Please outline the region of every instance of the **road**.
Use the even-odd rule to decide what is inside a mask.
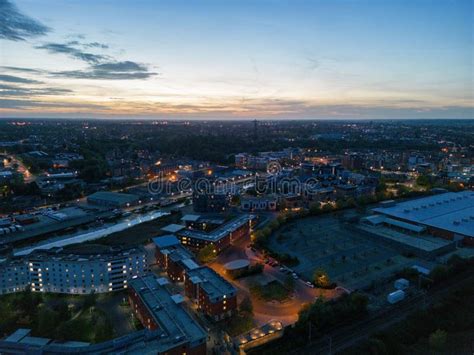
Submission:
[[[279,302],[275,301],[269,302],[252,297],[251,293],[245,283],[240,280],[233,280],[226,274],[223,265],[231,260],[242,259],[248,259],[255,262],[263,263],[262,258],[246,246],[250,242],[247,240],[242,240],[221,253],[215,261],[208,265],[211,267],[236,287],[239,291],[239,299],[249,296],[252,300],[254,317],[258,325],[262,325],[267,323],[272,320],[277,320],[286,325],[292,324],[296,322],[298,318],[298,312],[305,303],[310,303],[314,301],[316,297],[323,296],[328,299],[338,296],[335,291],[327,290],[322,290],[308,287],[303,281],[299,279],[295,281],[295,289],[292,297],[284,302]],[[279,268],[264,264],[264,274],[285,284],[288,274],[281,272]]]
[[[397,322],[403,319],[409,314],[421,308],[440,300],[454,290],[473,282],[474,275],[460,275],[456,278],[454,278],[427,294],[420,294],[405,301],[355,323],[341,327],[329,333],[325,338],[309,343],[306,347],[295,350],[292,354],[329,354],[336,353],[357,344],[361,341],[369,338],[372,333],[386,329]]]
[[[18,159],[14,156],[10,156],[8,157],[12,159],[9,163],[8,160],[4,160],[5,168],[10,168],[17,171],[19,173],[23,175],[23,181],[26,183],[30,183],[36,180],[36,176],[30,173],[30,172],[26,166]],[[14,165],[18,167],[15,169]]]

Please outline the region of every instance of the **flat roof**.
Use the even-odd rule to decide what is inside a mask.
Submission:
[[[188,259],[184,259],[181,261],[185,266],[188,270],[191,270],[199,268],[199,266],[193,259],[189,258]]]
[[[358,229],[367,231],[381,237],[382,238],[386,238],[406,245],[412,247],[422,250],[426,252],[431,252],[446,246],[447,245],[453,243],[443,239],[425,235],[418,235],[414,236],[403,233],[385,226],[372,226],[361,224],[358,227]]]
[[[206,339],[207,335],[203,328],[196,322],[186,310],[175,301],[176,297],[169,292],[165,286],[160,285],[157,279],[152,273],[145,276],[130,280],[130,285],[136,293],[148,310],[150,314],[159,326],[176,344],[188,342],[198,342],[203,339]]]
[[[15,331],[15,332],[8,336],[5,340],[8,341],[14,342],[18,342],[22,339],[27,336],[31,333],[31,329],[24,328],[20,328]]]
[[[93,199],[106,200],[123,204],[136,201],[139,197],[136,195],[131,194],[121,193],[106,191],[100,191],[92,194],[87,197],[87,199]]]
[[[196,283],[200,283],[200,287],[208,294],[210,298],[216,298],[220,299],[226,296],[231,296],[235,295],[236,291],[235,287],[222,277],[216,272],[212,269],[206,266],[203,266],[196,269],[186,272],[191,281]]]
[[[51,339],[47,338],[35,337],[30,336],[26,336],[19,340],[19,343],[28,344],[28,345],[43,346],[51,342]]]
[[[193,222],[197,221],[200,217],[200,215],[191,214],[188,214],[184,215],[181,219],[181,221],[186,221]]]
[[[418,233],[422,232],[426,230],[426,227],[422,226],[416,225],[386,217],[383,221],[383,222],[392,226],[398,227],[412,231]]]
[[[169,233],[175,233],[185,228],[185,226],[177,224],[170,224],[160,229],[163,231]]]
[[[374,212],[415,223],[422,224],[427,226],[445,230],[458,234],[470,237],[474,237],[474,191],[468,191],[445,193],[399,203],[390,207],[381,207],[373,209]]]
[[[221,239],[230,233],[235,231],[242,226],[250,221],[255,218],[255,216],[246,214],[233,219],[233,220],[220,226],[208,233],[198,230],[185,229],[178,232],[179,235],[182,236],[214,242]]]
[[[225,264],[224,267],[225,269],[230,271],[235,270],[237,270],[248,267],[250,265],[250,261],[247,259],[236,259]]]
[[[180,244],[180,242],[175,235],[169,234],[171,235],[166,235],[152,238],[153,243],[154,241],[155,246],[161,249],[161,248],[165,248],[176,245]]]

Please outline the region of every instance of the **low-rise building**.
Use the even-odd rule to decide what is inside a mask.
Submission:
[[[275,211],[277,208],[277,197],[243,197],[241,200],[241,209],[244,211]]]
[[[188,229],[184,229],[176,233],[177,236],[183,245],[193,250],[199,250],[210,244],[214,245],[217,253],[218,253],[230,245],[234,242],[243,238],[250,238],[250,233],[251,229],[257,218],[253,215],[243,215],[233,219],[227,223],[223,224],[209,232],[201,231],[203,230]]]
[[[216,321],[223,319],[232,315],[237,310],[237,293],[235,288],[227,281],[218,274],[211,268],[203,266],[198,268],[193,269],[186,272],[185,285],[185,294],[194,301],[202,312]]]
[[[154,275],[150,274],[143,277],[139,277],[134,279],[130,282],[129,301],[136,316],[147,329],[152,330],[163,330],[162,349],[156,352],[160,354],[181,354],[206,355],[206,342],[207,334],[200,326],[181,305],[184,299],[180,294],[172,295],[165,286],[169,282],[165,279],[157,279]]]
[[[125,207],[131,206],[137,204],[139,200],[138,196],[131,194],[120,193],[104,191],[100,191],[88,196],[86,201],[91,204],[116,208]]]
[[[199,267],[199,266],[194,259],[194,255],[184,247],[174,235],[160,236],[152,239],[156,247],[156,251],[155,254],[158,267],[159,266],[166,271],[169,278],[175,282],[180,282],[184,281],[186,272]]]
[[[219,320],[224,318],[233,314],[237,307],[236,290],[233,286],[213,270],[205,266],[201,266],[195,261],[194,257],[179,241],[175,236],[168,235],[159,237],[153,238],[154,243],[156,247],[156,256],[157,264],[166,271],[171,280],[177,282],[184,282],[186,296],[193,300],[201,311],[215,320]]]

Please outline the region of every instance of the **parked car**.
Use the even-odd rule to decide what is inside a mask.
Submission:
[[[311,282],[307,281],[305,283],[308,287],[313,288],[315,287]]]

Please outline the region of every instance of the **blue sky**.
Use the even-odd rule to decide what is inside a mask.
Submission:
[[[202,118],[210,119],[227,118],[473,118],[474,97],[473,70],[473,1],[383,1],[269,1],[205,1],[87,1],[0,0],[0,18],[7,26],[0,26],[0,117],[77,117]]]

